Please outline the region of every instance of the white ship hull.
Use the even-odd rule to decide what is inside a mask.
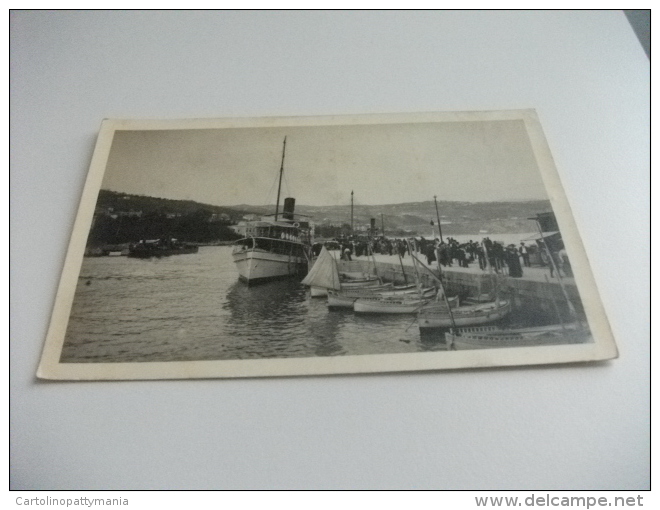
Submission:
[[[259,250],[254,250],[253,249],[236,252],[232,255],[239,274],[239,279],[249,284],[265,282],[267,281],[306,274],[307,270],[307,262],[305,258],[288,255],[280,254]]]

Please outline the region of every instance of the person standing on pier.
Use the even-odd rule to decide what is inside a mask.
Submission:
[[[432,262],[436,260],[435,250],[435,246],[433,242],[429,242],[424,244],[426,244],[426,245],[424,249],[424,253],[426,256],[428,265],[431,266]]]
[[[526,267],[530,267],[530,260],[529,251],[524,242],[521,242],[520,245],[519,252],[523,259],[524,266]]]
[[[348,244],[344,244],[343,246],[342,244],[342,260],[348,261],[352,261],[351,254],[351,249],[349,245]]]
[[[401,257],[403,259],[407,251],[407,247],[405,243],[401,240],[399,240],[398,243],[398,250],[399,254]]]
[[[509,270],[509,276],[515,278],[523,277],[523,273],[519,257],[519,253],[514,244],[510,244],[506,250],[505,254],[505,260],[508,266]]]
[[[483,247],[478,246],[477,248],[476,246],[476,255],[478,259],[480,269],[482,270],[486,270],[487,268],[486,258]]]

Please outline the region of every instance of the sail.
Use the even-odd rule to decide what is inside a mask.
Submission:
[[[324,245],[315,263],[307,275],[302,282],[305,285],[330,289],[341,290],[339,279],[339,275],[336,262]]]

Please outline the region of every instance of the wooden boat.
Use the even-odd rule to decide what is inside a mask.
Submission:
[[[342,286],[342,289],[338,291],[329,289],[324,289],[326,292],[326,296],[334,295],[335,296],[340,295],[356,299],[361,296],[368,296],[380,294],[384,292],[391,292],[394,288],[392,283],[384,283],[382,284],[367,285],[347,287]]]
[[[237,268],[240,280],[250,284],[307,274],[308,262],[311,258],[311,226],[304,216],[294,214],[295,202],[294,198],[285,198],[283,212],[279,215],[279,204],[286,143],[285,137],[283,148],[275,215],[267,215],[258,221],[241,222],[234,228],[245,237],[235,242],[232,256]]]
[[[342,290],[341,280],[335,259],[330,253],[327,248],[323,246],[319,255],[308,273],[302,281],[303,284],[309,286],[312,290],[312,296],[318,296],[327,295],[328,290]]]
[[[332,290],[327,290],[327,304],[329,308],[348,308],[352,309],[355,302],[360,296]]]
[[[444,304],[438,303],[423,307],[418,310],[418,323],[420,330],[435,328],[448,328],[462,326],[468,326],[484,324],[497,321],[509,314],[511,310],[511,304],[509,300],[501,299],[500,300],[487,303],[465,306],[460,306],[456,308],[450,309]]]
[[[305,285],[310,286],[310,292],[312,297],[328,296],[329,291],[350,291],[360,289],[369,289],[369,291],[382,290],[388,290],[392,289],[392,284],[384,284],[378,276],[369,273],[357,272],[348,272],[340,273],[338,269],[337,262],[326,247],[323,246],[318,256],[309,272],[302,282]]]
[[[583,343],[588,339],[589,333],[578,322],[568,324],[557,324],[535,327],[508,329],[502,329],[494,326],[465,328],[459,328],[453,332],[444,333],[446,341],[456,349],[476,349],[535,346]]]
[[[400,314],[410,314],[415,313],[421,308],[427,305],[435,297],[438,292],[435,287],[425,288],[421,287],[419,275],[415,264],[416,284],[409,288],[400,294],[379,294],[371,296],[362,296],[355,300],[353,304],[353,308],[356,313]]]
[[[198,246],[180,242],[175,239],[160,239],[158,240],[151,240],[133,244],[129,246],[128,257],[146,259],[155,257],[157,258],[175,255],[188,254],[193,254],[198,252]]]
[[[353,308],[356,313],[371,313],[394,314],[410,314],[416,312],[425,305],[429,303],[435,293],[435,288],[433,294],[425,296],[419,293],[388,296],[377,295],[369,297],[359,297],[353,304]]]
[[[372,300],[387,299],[395,299],[414,298],[418,296],[419,292],[416,287],[410,288],[410,286],[395,287],[390,284],[386,284],[381,288],[377,287],[373,288],[369,287],[360,289],[336,291],[328,290],[328,307],[334,307],[353,308],[356,301],[360,299],[368,299]],[[423,289],[423,297],[430,299],[437,293],[435,288]]]
[[[397,287],[384,291],[372,291],[365,289],[354,291],[329,292],[328,299],[328,307],[351,307],[357,313],[402,314],[414,313],[421,307],[428,303],[437,293],[436,287],[422,288],[416,272],[416,283]]]
[[[488,302],[473,304],[451,308],[447,302],[443,303],[438,302],[429,306],[422,307],[418,312],[418,325],[421,331],[432,329],[441,329],[454,328],[465,326],[473,326],[491,323],[500,320],[511,312],[511,300],[499,298],[499,283],[489,264],[489,270],[494,279],[495,293],[495,300]],[[483,299],[481,293],[476,301]]]
[[[345,273],[339,273],[339,279],[340,285],[343,290],[354,289],[370,289],[391,288],[393,284],[383,284],[381,280],[375,276],[366,274],[360,273],[360,277],[356,276],[349,276]],[[323,297],[328,296],[328,289],[325,287],[316,285],[312,285],[310,288],[311,297]]]

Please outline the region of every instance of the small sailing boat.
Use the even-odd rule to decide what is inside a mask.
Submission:
[[[312,296],[317,296],[327,294],[328,290],[341,290],[342,286],[340,277],[336,261],[325,246],[323,246],[314,264],[302,281],[303,284],[311,287],[312,291]]]
[[[449,328],[461,326],[469,326],[489,323],[497,321],[503,318],[511,312],[511,304],[509,300],[503,299],[496,301],[474,305],[460,306],[452,309],[441,303],[436,303],[421,308],[418,313],[418,323],[420,330],[435,328]]]
[[[390,283],[382,283],[380,279],[365,277],[357,278],[348,278],[339,273],[336,261],[324,245],[312,268],[302,282],[305,285],[311,286],[311,296],[328,295],[328,306],[352,306],[354,300],[363,295],[372,295],[382,292],[393,292],[399,289]]]
[[[339,292],[333,291],[328,291],[328,307],[342,307],[355,309],[354,306],[359,299],[363,304],[368,301],[377,302],[389,300],[382,308],[392,309],[388,305],[393,304],[392,301],[397,299],[403,301],[416,299],[418,292],[417,288],[409,285],[405,286],[392,286],[392,284],[386,284],[387,288],[368,288],[352,290],[347,290]],[[432,299],[436,292],[436,288],[428,288],[423,290],[424,298]],[[411,313],[409,312],[393,312],[396,313]],[[389,313],[380,311],[375,313]],[[361,308],[358,312],[364,311]]]
[[[415,270],[415,284],[413,288],[413,293],[406,293],[399,295],[381,295],[360,297],[353,303],[353,309],[357,313],[409,314],[417,312],[421,308],[430,302],[437,292],[435,287],[423,289],[421,286],[420,279],[415,257],[413,255],[413,263]]]
[[[371,290],[384,289],[388,289],[392,287],[392,284],[383,284],[380,279],[375,276],[361,273],[356,276],[349,275],[346,273],[338,273],[342,291],[367,289]],[[312,297],[324,297],[328,296],[328,288],[317,285],[310,285],[310,293]]]
[[[353,305],[354,311],[358,313],[406,314],[411,314],[416,312],[422,307],[428,303],[430,298],[418,296],[402,295],[404,296],[385,296],[363,297],[356,300]]]

